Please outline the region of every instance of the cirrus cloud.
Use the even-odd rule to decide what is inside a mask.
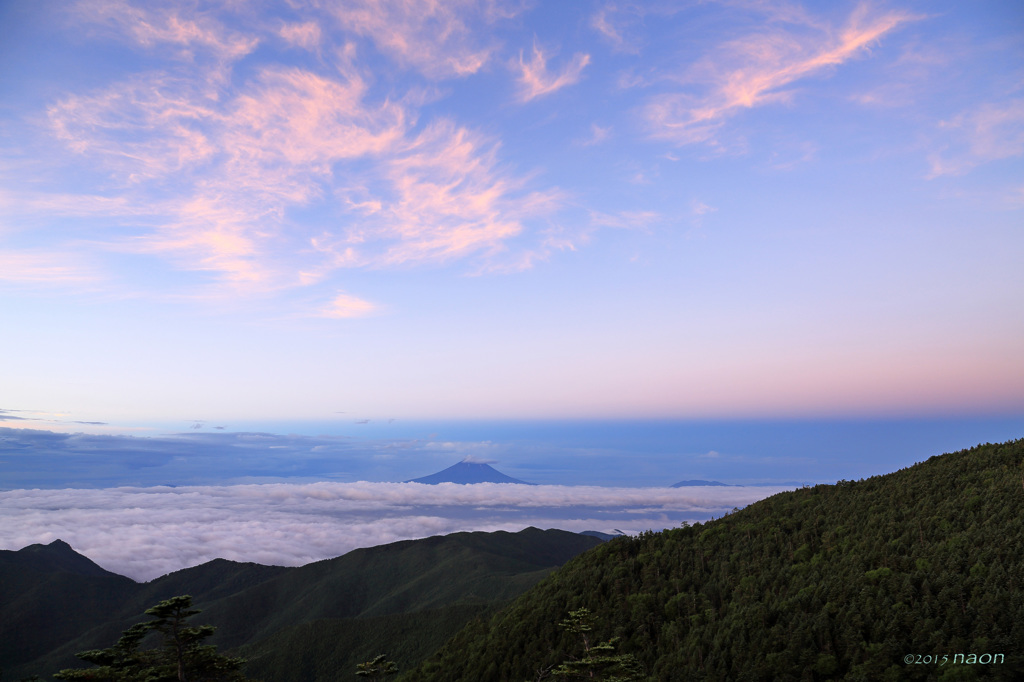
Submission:
[[[448,0],[441,2],[430,0],[357,0],[343,3],[329,2],[322,5],[344,29],[369,37],[377,48],[403,66],[414,68],[432,78],[465,77],[482,69],[491,58],[497,46],[479,28],[515,15],[518,10],[509,3],[472,0]]]
[[[134,6],[123,2],[97,2],[80,7],[95,9],[93,22],[143,50],[158,42],[213,53],[217,59],[185,58],[89,92],[67,94],[47,108],[50,129],[79,162],[108,173],[104,188],[75,203],[90,217],[98,218],[97,198],[116,208],[107,214],[117,227],[92,242],[112,252],[157,255],[181,269],[208,272],[212,284],[230,293],[268,292],[322,282],[340,268],[383,267],[413,262],[446,262],[476,255],[489,259],[504,250],[508,241],[527,232],[527,221],[559,209],[559,191],[532,188],[533,179],[500,164],[497,141],[445,117],[420,125],[416,87],[407,98],[371,93],[373,74],[350,39],[353,34],[369,36],[382,49],[428,73],[464,75],[478,69],[490,52],[477,44],[471,25],[496,21],[508,13],[493,4],[421,5],[404,19],[409,2],[365,2],[323,9],[336,23],[330,38],[337,46],[329,65],[287,64],[283,61],[249,64],[241,76],[232,72],[257,44],[270,38],[312,50],[328,43],[321,20],[291,21],[241,33],[206,15],[194,17],[171,7]],[[39,196],[24,212],[68,212],[68,198]],[[295,220],[294,212],[312,212],[319,219]],[[352,317],[341,313],[336,300],[329,307],[332,317]],[[308,5],[298,8],[303,17],[321,11]]]
[[[323,311],[324,317],[341,318],[347,318],[360,317],[371,313],[377,308],[374,304],[351,295],[342,293],[337,295],[333,300],[328,308]]]
[[[590,62],[590,54],[576,53],[570,62],[558,73],[550,73],[547,66],[548,60],[543,51],[535,42],[532,49],[532,58],[525,62],[521,51],[516,67],[518,71],[519,91],[518,96],[519,102],[527,102],[536,98],[547,95],[579,81],[583,70]]]
[[[1024,155],[1024,98],[1016,98],[998,104],[990,102],[984,103],[969,111],[963,112],[949,120],[941,123],[939,128],[946,131],[950,142],[942,151],[933,153],[929,159],[931,167],[930,178],[946,175],[960,175],[983,163],[1016,157]]]
[[[873,12],[867,4],[861,4],[850,15],[845,26],[838,30],[808,18],[803,12],[774,14],[777,22],[801,25],[811,33],[783,28],[772,22],[764,29],[724,43],[715,51],[700,59],[677,79],[688,90],[664,93],[651,97],[642,110],[651,136],[680,145],[703,143],[719,146],[718,132],[728,118],[743,110],[790,100],[793,94],[784,87],[800,80],[824,73],[859,56],[897,27],[916,18],[907,12],[893,11],[883,13]]]

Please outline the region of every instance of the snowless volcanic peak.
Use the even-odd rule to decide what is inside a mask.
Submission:
[[[485,482],[533,485],[524,481],[510,477],[498,471],[486,463],[471,461],[467,459],[434,474],[406,481],[427,484],[437,484],[447,482],[462,484],[485,483]]]

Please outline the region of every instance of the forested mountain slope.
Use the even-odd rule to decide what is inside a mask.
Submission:
[[[47,545],[31,545],[18,551],[0,550],[0,667],[7,671],[21,663],[32,660],[94,628],[101,627],[110,620],[110,609],[116,595],[133,593],[139,586],[129,578],[106,571],[59,540]]]
[[[84,665],[74,656],[77,652],[111,646],[130,625],[147,619],[142,613],[156,602],[189,593],[202,613],[196,621],[219,627],[211,642],[224,651],[240,648],[251,660],[247,674],[267,680],[286,682],[301,669],[301,680],[332,680],[352,674],[356,663],[374,657],[387,643],[390,654],[406,668],[419,662],[475,616],[492,613],[572,557],[601,543],[599,539],[564,531],[529,528],[517,533],[459,533],[356,550],[343,556],[295,568],[274,567],[219,559],[142,584],[103,570],[62,542],[0,552],[0,661],[5,681],[37,674],[45,679],[59,669]],[[317,661],[316,670],[300,667],[297,661]]]
[[[574,559],[492,618],[473,623],[404,680],[522,681],[544,679],[555,665],[579,654],[578,638],[558,626],[571,610],[587,607],[596,618],[593,640],[617,637],[616,652],[634,654],[651,680],[829,680],[1024,679],[1024,439],[942,455],[891,474],[806,488],[776,495],[717,520],[684,528],[613,540]],[[925,655],[938,656],[938,662],[923,663]]]

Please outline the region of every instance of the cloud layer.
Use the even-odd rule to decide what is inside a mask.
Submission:
[[[778,492],[779,488],[648,488],[644,489],[493,484],[339,483],[301,484],[49,490],[15,490],[0,493],[0,548],[11,549],[61,539],[109,570],[143,581],[216,558],[294,566],[343,554],[355,548],[466,530],[518,530],[530,526],[578,531],[589,530],[637,532],[674,526],[685,520],[704,520]]]

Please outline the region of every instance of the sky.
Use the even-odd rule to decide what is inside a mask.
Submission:
[[[1019,414],[1024,408],[1024,236],[1024,10],[1010,2],[797,3],[744,1],[682,3],[357,0],[345,3],[42,1],[0,8],[0,351],[4,408],[128,426],[163,420],[386,418],[689,418]]]
[[[19,524],[0,546],[49,536],[47,501],[18,491],[66,487],[112,495],[122,486],[192,486],[214,501],[221,486],[392,483],[437,471],[466,456],[494,461],[507,474],[549,486],[661,486],[690,477],[770,487],[870,476],[966,446],[1024,436],[1024,31],[1024,9],[1015,1],[771,2],[757,0],[540,3],[514,0],[191,1],[41,0],[0,4],[0,491]],[[646,522],[676,523],[686,500]]]

